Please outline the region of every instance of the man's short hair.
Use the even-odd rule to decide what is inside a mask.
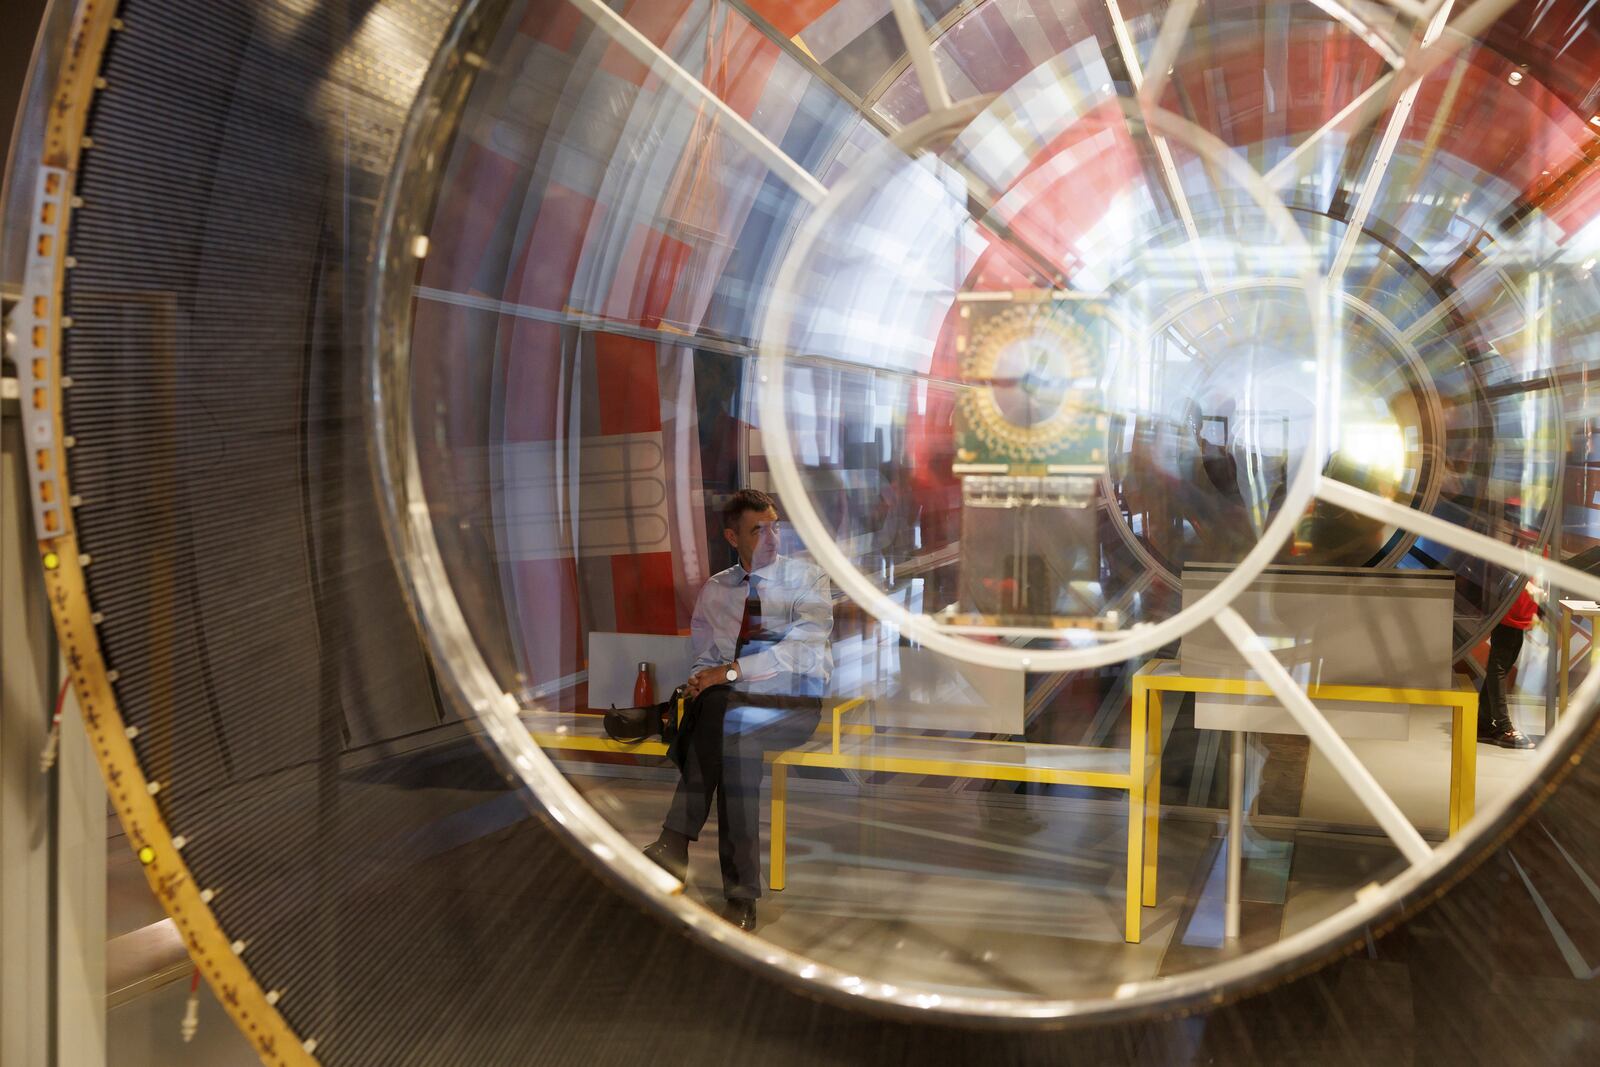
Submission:
[[[774,499],[762,491],[751,489],[741,489],[733,494],[722,507],[723,528],[732,529],[736,527],[741,516],[747,512],[763,513],[769,510],[777,510]]]

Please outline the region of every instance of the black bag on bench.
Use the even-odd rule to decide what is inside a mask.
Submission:
[[[671,727],[675,727],[675,708],[682,691],[680,686],[667,701],[649,706],[617,709],[614,705],[603,715],[603,727],[608,736],[621,743],[632,744],[652,739],[670,740],[668,735]]]

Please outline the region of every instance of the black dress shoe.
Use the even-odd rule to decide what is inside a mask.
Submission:
[[[1480,734],[1478,739],[1480,742],[1492,744],[1503,748],[1525,750],[1536,748],[1535,742],[1519,731],[1513,726],[1508,725],[1503,728],[1492,730],[1488,733]]]
[[[750,932],[754,930],[756,925],[756,908],[754,900],[740,899],[728,899],[726,903],[725,918],[742,931]]]
[[[644,856],[665,870],[680,881],[685,881],[688,867],[688,860],[686,848],[681,851],[673,848],[671,844],[661,839],[643,849]]]

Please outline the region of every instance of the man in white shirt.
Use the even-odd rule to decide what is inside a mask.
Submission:
[[[829,641],[833,621],[831,584],[819,567],[778,553],[778,516],[773,499],[757,490],[741,490],[723,508],[724,537],[737,553],[740,562],[710,578],[697,600],[691,631],[692,664],[684,719],[668,751],[683,773],[660,837],[644,853],[681,880],[687,873],[688,843],[698,838],[715,798],[724,889],[729,919],[746,931],[755,928],[755,901],[761,894],[759,815],[764,752],[793,748],[815,733],[833,661]]]

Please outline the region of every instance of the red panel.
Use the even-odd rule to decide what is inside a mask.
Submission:
[[[729,35],[721,71],[713,70],[713,77],[707,82],[731,107],[748,120],[752,119],[779,56],[778,47],[749,25],[739,25]]]
[[[671,552],[611,556],[617,628],[620,632],[673,635],[679,632],[678,608],[673,575],[674,563]],[[669,684],[666,679],[658,679],[658,687]]]
[[[515,302],[553,310],[562,310],[568,303],[577,266],[591,221],[598,222],[605,212],[591,198],[553,182],[547,188],[536,219],[507,286],[509,298]]]
[[[528,6],[518,32],[566,53],[571,50],[577,31],[586,21],[583,15],[567,0],[536,0]]]
[[[622,14],[631,25],[653,43],[669,52],[668,41],[693,0],[632,0]],[[619,78],[640,86],[644,84],[647,74],[647,68],[629,55],[621,46],[613,43],[607,49],[601,61],[601,69]]]
[[[599,397],[600,431],[602,435],[654,432],[661,429],[659,386],[655,343],[647,340],[599,332],[594,339],[596,369]]]
[[[504,419],[500,437],[507,444],[553,440],[564,427],[561,405],[561,339],[559,327],[552,323],[520,318],[514,320],[506,332],[505,355],[505,392],[501,408]]]
[[[786,37],[793,37],[801,32],[838,3],[838,0],[751,0],[748,6]]]
[[[575,562],[570,558],[520,561],[513,563],[513,580],[524,662],[530,674],[528,685],[541,685],[573,673],[579,670],[583,646]]]
[[[469,141],[447,180],[448,195],[441,198],[439,209],[431,228],[431,246],[423,267],[422,284],[462,292],[471,288],[486,251],[498,228],[507,200],[516,186],[519,167],[515,162]]]
[[[693,252],[692,248],[683,242],[642,224],[636,224],[632,231],[620,261],[623,265],[612,280],[612,287],[599,313],[607,317],[637,323],[648,328],[658,327],[669,309],[678,278]]]

